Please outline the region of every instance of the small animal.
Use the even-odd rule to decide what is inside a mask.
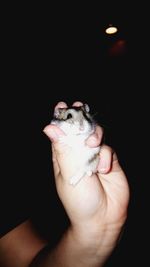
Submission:
[[[91,176],[92,174],[97,172],[97,168],[99,160],[99,156],[100,146],[95,148],[90,148],[92,147],[87,146],[85,141],[95,130],[97,124],[90,113],[89,104],[83,104],[83,106],[79,107],[62,108],[58,108],[54,111],[54,115],[51,124],[55,125],[64,131],[65,135],[61,137],[59,141],[64,144],[70,146],[72,150],[71,154],[73,158],[71,160],[75,161],[76,171],[73,176],[69,178],[69,183],[74,186],[86,175]]]

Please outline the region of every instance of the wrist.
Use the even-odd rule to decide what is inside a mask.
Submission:
[[[32,262],[31,266],[44,266],[46,267],[51,266],[66,266],[79,267],[77,266],[86,267],[102,267],[111,253],[115,246],[118,235],[120,232],[119,228],[115,229],[106,227],[99,227],[99,231],[94,225],[85,224],[85,227],[81,227],[72,225],[68,228],[55,248],[51,251],[46,249],[46,254],[44,249],[40,255]]]
[[[100,262],[106,261],[106,260],[109,256],[117,244],[125,222],[125,220],[117,224],[107,225],[98,224],[98,225],[93,223],[89,224],[75,226],[75,225],[71,226],[70,231],[75,243],[77,244],[88,252],[89,252],[89,255],[93,254],[93,257],[97,258],[97,261]]]

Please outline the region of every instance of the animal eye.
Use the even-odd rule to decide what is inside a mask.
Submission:
[[[84,104],[84,107],[85,111],[89,113],[90,109],[88,104]]]
[[[67,118],[68,119],[72,118],[72,114],[70,113],[68,113]]]

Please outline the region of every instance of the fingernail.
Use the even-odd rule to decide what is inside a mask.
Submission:
[[[99,172],[104,173],[106,173],[108,171],[108,167],[107,162],[106,163],[103,159],[101,160],[100,158],[99,169],[98,167],[99,171]]]

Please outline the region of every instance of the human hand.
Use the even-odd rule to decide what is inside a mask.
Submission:
[[[97,126],[95,133],[88,138],[86,142],[89,147],[96,147],[101,143],[100,158],[98,168],[98,172],[90,177],[86,176],[74,187],[68,183],[68,178],[71,176],[74,169],[74,163],[72,160],[70,147],[59,142],[59,137],[64,135],[63,131],[54,125],[49,125],[44,128],[44,133],[48,136],[52,143],[52,152],[54,171],[57,191],[59,196],[70,219],[72,226],[77,229],[81,229],[81,231],[93,231],[97,233],[102,230],[105,232],[111,232],[111,238],[113,235],[115,239],[126,219],[129,200],[129,188],[126,176],[119,163],[115,152],[109,146],[102,144],[103,130],[100,126]],[[59,102],[55,108],[62,108],[68,105],[64,102]],[[75,102],[73,106],[81,106],[82,102]]]

